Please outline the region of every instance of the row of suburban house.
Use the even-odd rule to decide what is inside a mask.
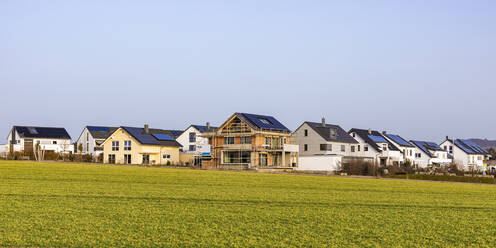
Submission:
[[[218,127],[210,126],[209,122],[205,125],[191,125],[184,130],[153,129],[148,126],[138,127],[122,126],[118,127],[86,126],[75,144],[71,144],[71,138],[64,128],[14,126],[8,136],[8,145],[4,148],[9,152],[32,152],[38,149],[51,152],[91,154],[96,157],[101,156],[104,163],[163,165],[185,163],[218,168],[241,169],[288,168],[301,170],[324,171],[339,170],[341,165],[357,161],[374,163],[380,166],[397,165],[407,163],[422,168],[433,165],[446,165],[454,162],[466,170],[473,169],[484,170],[484,160],[489,160],[489,153],[484,149],[470,140],[462,139],[452,139],[448,137],[439,144],[430,141],[408,140],[398,135],[374,130],[353,128],[348,131],[343,130],[339,125],[328,124],[323,117],[321,122],[304,122],[293,132],[272,116],[243,113],[235,113]]]

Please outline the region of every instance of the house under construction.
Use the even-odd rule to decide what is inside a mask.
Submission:
[[[203,166],[209,166],[218,168],[239,169],[283,169],[294,168],[298,166],[298,157],[299,149],[291,135],[291,131],[273,117],[261,115],[242,113],[235,113],[223,124],[216,131],[204,133],[202,136],[207,137],[211,146],[211,157],[203,162]]]

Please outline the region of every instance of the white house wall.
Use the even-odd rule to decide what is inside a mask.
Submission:
[[[203,153],[210,153],[210,148],[211,148],[208,141],[208,138],[202,137],[201,138],[202,133],[199,130],[192,126],[191,126],[185,130],[182,134],[177,137],[176,141],[182,145],[182,151],[186,153],[200,154]],[[194,142],[190,142],[189,139],[189,133],[190,133],[192,132],[196,133],[196,141]],[[190,145],[194,145],[196,146],[196,150],[194,151],[189,151]]]
[[[299,147],[300,156],[321,155],[323,154],[328,155],[334,154],[344,156],[359,156],[359,153],[357,151],[357,145],[359,144],[354,144],[338,142],[327,141],[311,127],[305,122],[301,127],[296,130],[293,135],[296,143]],[[332,147],[332,151],[320,151],[320,144],[331,144]],[[341,146],[345,145],[345,152],[342,153]],[[351,152],[351,146],[355,146],[355,152]],[[305,130],[308,130],[308,136],[304,135]],[[305,144],[307,145],[308,150],[306,151],[304,150]]]
[[[314,155],[312,156],[299,156],[298,170],[305,171],[336,171],[340,169],[342,158],[342,156],[336,155]]]

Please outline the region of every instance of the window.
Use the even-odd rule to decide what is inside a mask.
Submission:
[[[263,153],[260,153],[259,156],[259,165],[262,166],[267,166],[268,164],[268,159],[267,154]]]
[[[86,143],[86,150],[88,153],[89,149],[89,143]]]
[[[164,158],[162,159],[170,159],[170,155],[166,154],[165,153],[162,157]]]
[[[354,132],[353,134],[352,132],[352,137],[356,137]]]
[[[337,137],[337,129],[335,128],[330,128],[330,138],[332,139],[336,139]]]
[[[196,151],[196,146],[194,145],[189,145],[189,151]]]
[[[272,124],[268,119],[264,118],[259,118],[260,122],[264,123],[262,124],[272,125]]]
[[[382,149],[383,147],[383,151],[387,151],[387,144],[383,144]]]
[[[341,151],[344,152],[346,151],[345,146],[346,145],[341,145]]]
[[[115,164],[115,154],[109,154],[108,157],[108,163],[113,164]]]
[[[449,146],[449,153],[453,153],[453,146]]]
[[[271,137],[265,137],[265,145],[269,145],[270,146],[272,142],[272,141]]]
[[[368,151],[368,145],[365,145],[364,147],[364,151]]]
[[[124,141],[124,150],[126,151],[130,151],[131,149],[131,142],[129,139],[128,141]]]
[[[142,164],[149,164],[150,162],[150,158],[149,154],[143,154],[142,157]]]
[[[124,154],[124,163],[127,164],[131,164],[131,155],[129,154]]]
[[[57,141],[53,141],[52,144],[57,144]]]
[[[409,156],[412,156],[412,150],[409,150]]]
[[[308,151],[308,145],[306,144],[304,144],[304,151]]]
[[[86,133],[86,140],[89,141],[89,133]]]
[[[332,144],[320,144],[320,150],[323,151],[332,151]]]
[[[224,144],[234,144],[234,137],[224,137]]]
[[[351,152],[355,152],[355,146],[351,146]]]
[[[447,146],[445,144],[444,149],[446,152],[447,150]]]
[[[189,142],[196,142],[196,133],[194,132],[190,132],[189,135]]]
[[[417,158],[421,158],[421,153],[415,153],[415,157]]]
[[[304,131],[304,136],[308,136],[308,130],[306,128]]]
[[[251,157],[251,152],[247,151],[224,151],[223,154],[223,163],[228,164],[246,163],[250,163]]]
[[[250,136],[244,136],[240,137],[240,143],[243,144],[251,144],[252,142],[252,137]]]
[[[357,151],[360,152],[360,145],[357,145]]]
[[[119,151],[119,141],[112,141],[112,151]]]

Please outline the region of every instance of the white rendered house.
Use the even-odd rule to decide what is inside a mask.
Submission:
[[[452,161],[451,155],[434,142],[422,141],[411,140],[410,142],[416,146],[415,155],[415,163],[418,167],[423,168],[432,165],[449,165]]]
[[[188,153],[198,155],[210,155],[211,150],[211,146],[209,144],[208,138],[202,136],[203,133],[208,132],[214,132],[218,127],[213,127],[207,122],[205,126],[199,125],[192,125],[190,126],[178,136],[177,135],[176,141],[182,145],[182,153]]]
[[[368,157],[372,159],[376,163],[381,166],[398,165],[404,161],[403,155],[402,151],[391,142],[382,136],[378,131],[352,128],[348,133],[356,140],[357,140],[361,148],[360,149],[359,156]]]
[[[76,153],[90,154],[94,156],[97,156],[103,153],[103,146],[101,146],[104,140],[108,138],[114,131],[118,129],[117,127],[93,126],[86,126],[83,130],[76,143]],[[77,150],[81,147],[82,149],[81,151]]]
[[[403,162],[410,161],[413,165],[415,161],[415,155],[416,147],[411,143],[406,140],[399,135],[394,134],[390,134],[385,131],[383,131],[382,136],[387,140],[396,146],[401,152],[403,156]]]
[[[474,169],[479,170],[483,170],[483,161],[489,157],[489,153],[484,149],[472,141],[465,139],[450,139],[446,136],[446,140],[440,144],[441,148],[449,153],[453,158],[453,162],[461,166],[465,170]]]
[[[340,126],[326,123],[325,118],[323,118],[321,123],[306,121],[295,130],[293,134],[295,141],[299,148],[299,163],[298,170],[321,171],[335,171],[339,170],[341,165],[354,158],[367,159],[359,156],[361,149],[360,144],[344,130]]]
[[[13,126],[8,136],[8,148],[9,152],[25,152],[30,153],[34,152],[38,144],[41,150],[50,151],[57,153],[71,153],[74,151],[74,147],[71,143],[71,138],[65,129],[66,128],[46,127],[24,126]]]

